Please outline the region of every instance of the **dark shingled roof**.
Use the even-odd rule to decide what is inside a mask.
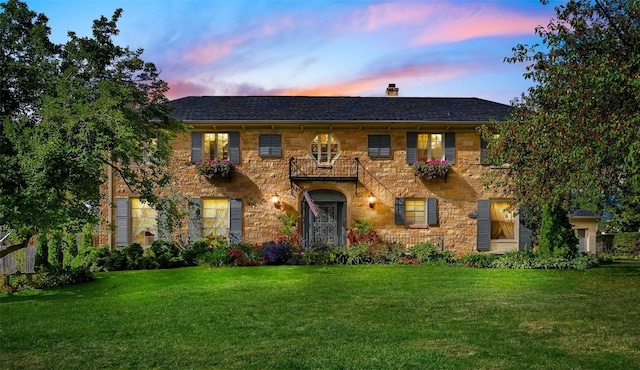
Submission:
[[[414,121],[437,122],[485,122],[491,119],[503,120],[511,107],[503,104],[476,98],[429,98],[407,97],[318,97],[296,96],[207,96],[197,97],[193,96],[170,101],[175,108],[171,115],[175,118],[185,121],[263,121],[267,120],[282,121]]]

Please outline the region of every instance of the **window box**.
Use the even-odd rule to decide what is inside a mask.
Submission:
[[[234,170],[234,166],[229,160],[225,159],[203,159],[196,164],[196,169],[199,174],[204,176],[209,179],[220,178],[230,178],[233,174]]]
[[[415,175],[428,180],[440,178],[446,178],[447,174],[451,170],[451,165],[445,160],[428,160],[423,158],[419,158],[411,167],[414,174]]]

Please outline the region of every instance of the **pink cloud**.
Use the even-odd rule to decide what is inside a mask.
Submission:
[[[177,80],[167,82],[170,88],[166,96],[168,99],[172,100],[183,97],[188,96],[197,96],[206,95],[208,90],[206,86],[201,85],[185,81]]]
[[[412,36],[413,44],[418,45],[440,44],[481,37],[521,34],[532,34],[536,26],[549,22],[546,16],[532,15],[503,10],[493,6],[479,6],[472,4],[457,5],[444,3],[404,3],[385,3],[370,5],[365,11],[354,14],[352,18],[352,24],[361,26],[367,31],[376,31],[389,27],[407,28],[416,36]]]
[[[428,63],[401,67],[396,69],[389,70],[371,74],[360,78],[348,81],[295,89],[284,89],[278,93],[282,95],[319,96],[355,96],[378,91],[381,96],[384,92],[384,88],[389,83],[394,83],[403,80],[409,84],[413,84],[417,80],[422,79],[426,82],[432,83],[452,79],[470,72],[478,68],[477,67],[465,65],[454,66],[441,63]]]
[[[235,47],[241,45],[246,41],[241,38],[220,42],[210,41],[201,46],[199,45],[190,50],[185,53],[185,58],[190,61],[200,65],[212,63],[229,55]]]

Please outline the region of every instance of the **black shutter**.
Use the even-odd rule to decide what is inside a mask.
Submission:
[[[189,244],[191,244],[198,240],[202,238],[202,199],[198,198],[192,198],[189,202],[189,207],[188,232],[188,238]]]
[[[240,149],[239,132],[228,132],[229,144],[229,161],[234,164],[240,164]]]
[[[376,158],[380,156],[380,136],[378,135],[368,135],[368,156],[371,158]]]
[[[448,163],[453,164],[455,164],[455,158],[456,154],[455,145],[455,133],[451,132],[449,133],[445,133],[444,136],[444,143],[445,159]]]
[[[191,163],[196,163],[200,161],[202,157],[202,146],[203,134],[200,132],[191,132]]]
[[[480,142],[480,163],[483,164],[487,164],[487,159],[491,152],[491,151],[488,147],[488,143],[481,135]]]
[[[405,198],[395,198],[395,224],[398,225],[404,225],[405,221]]]
[[[438,209],[438,199],[436,198],[428,198],[427,201],[427,224],[430,226],[435,226],[439,224]]]
[[[277,134],[273,134],[272,136],[271,134],[271,156],[276,158],[280,158],[282,155],[281,135]]]
[[[524,218],[521,213],[520,218],[520,220],[518,240],[519,249],[522,250],[529,248],[530,249],[532,248],[531,235],[530,229],[527,228],[524,224]]]
[[[414,132],[408,132],[407,135],[407,140],[406,159],[408,164],[413,165],[417,160],[417,144],[418,138],[417,136],[418,134]]]
[[[123,247],[129,245],[129,221],[130,213],[129,198],[116,198],[116,247]]]
[[[490,214],[490,200],[477,200],[477,251],[486,251],[490,250],[491,225]]]
[[[230,216],[229,233],[229,240],[231,244],[236,244],[242,242],[242,198],[231,198],[229,201]]]

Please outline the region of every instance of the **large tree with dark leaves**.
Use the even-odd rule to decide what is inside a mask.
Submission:
[[[117,22],[123,11],[117,9],[110,20],[104,17],[94,21],[92,37],[80,37],[69,31],[67,43],[58,46],[49,40],[50,30],[45,16],[31,11],[25,3],[15,0],[0,3],[0,62],[0,227],[9,228],[18,236],[18,242],[0,252],[0,257],[26,246],[28,239],[33,235],[63,228],[70,228],[97,221],[95,210],[100,200],[100,189],[110,171],[122,178],[132,191],[153,202],[155,189],[167,184],[169,177],[165,167],[170,151],[169,143],[176,131],[182,129],[182,124],[169,118],[170,107],[164,95],[168,88],[153,64],[141,60],[142,50],[134,50],[114,44],[113,39],[118,33]]]
[[[570,1],[565,5],[556,7],[556,15],[547,26],[537,27],[536,32],[541,38],[543,47],[520,45],[514,48],[514,55],[505,61],[512,63],[522,62],[530,63],[524,77],[533,81],[535,85],[513,102],[513,114],[508,121],[496,123],[495,129],[499,136],[491,137],[492,159],[499,163],[508,163],[502,169],[507,176],[496,178],[494,183],[500,185],[533,215],[532,220],[541,214],[545,204],[570,210],[578,207],[594,210],[611,206],[612,201],[639,192],[640,182],[640,1],[610,0],[606,1]]]

